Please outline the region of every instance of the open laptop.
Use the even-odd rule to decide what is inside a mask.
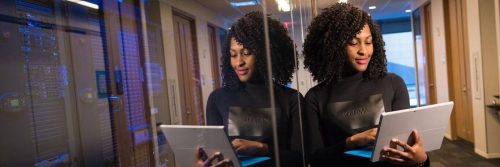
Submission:
[[[165,135],[167,142],[173,150],[176,162],[178,164],[183,167],[193,166],[195,162],[195,152],[198,146],[203,148],[208,156],[213,154],[218,151],[226,158],[230,159],[233,163],[235,167],[241,167],[249,166],[269,160],[271,159],[265,156],[255,157],[241,156],[237,156],[222,126],[204,126],[182,125],[161,125],[160,127]]]
[[[375,145],[368,148],[355,150],[351,150],[344,152],[347,154],[370,158],[372,162],[380,161],[380,152],[384,147],[389,145],[391,139],[396,138],[404,142],[410,143],[414,142],[410,135],[414,128],[417,130],[424,145],[425,151],[430,151],[440,149],[446,128],[447,128],[454,103],[452,102],[446,102],[437,104],[414,108],[382,113],[380,117],[379,127],[376,138]],[[403,150],[399,146],[398,150]]]

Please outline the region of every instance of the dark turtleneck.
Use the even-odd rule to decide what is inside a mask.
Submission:
[[[230,139],[239,138],[263,142],[269,146],[271,154],[267,156],[273,158],[272,151],[273,140],[272,129],[271,112],[273,112],[270,107],[269,87],[263,79],[254,79],[235,87],[224,87],[213,91],[210,95],[207,104],[206,114],[207,118],[207,125],[223,125]],[[276,114],[277,118],[278,139],[279,145],[281,166],[301,166],[301,144],[299,122],[300,104],[303,98],[298,91],[278,84],[274,84]],[[229,124],[231,119],[232,124]]]
[[[378,80],[363,80],[363,73],[351,73],[338,82],[330,84],[320,84],[310,89],[305,98],[306,142],[309,154],[309,161],[313,167],[322,166],[391,166],[390,164],[384,163],[372,163],[366,158],[350,156],[344,154],[345,148],[345,140],[350,136],[376,126],[380,113],[410,108],[408,92],[405,83],[399,76],[390,73]]]

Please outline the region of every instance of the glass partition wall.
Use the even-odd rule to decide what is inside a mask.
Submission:
[[[161,125],[171,125],[222,126],[237,154],[244,156],[251,155],[266,159],[264,163],[286,166],[290,163],[304,163],[303,108],[303,97],[309,89],[317,84],[303,65],[304,58],[302,48],[313,14],[317,14],[337,1],[323,0],[2,0],[0,4],[0,79],[0,162],[0,166],[182,166],[180,159],[186,158],[174,153],[178,147],[169,143],[169,134],[162,133]],[[433,85],[422,64],[430,60],[420,60],[422,37],[419,10],[410,11],[410,1],[376,1],[354,0],[349,2],[369,12],[380,27],[383,34],[388,62],[388,70],[402,76],[408,89],[412,106],[432,104],[432,89],[425,87]],[[266,147],[251,151],[238,150],[238,142],[248,142]],[[188,154],[194,164],[196,146],[191,146]],[[200,145],[211,155],[218,149],[205,145]],[[204,140],[203,135],[195,139],[185,140]],[[379,4],[376,8],[370,6]]]
[[[298,142],[299,159],[303,159],[300,94],[292,89],[305,93],[299,86],[301,75],[307,75],[295,60],[301,60],[301,45],[311,18],[311,2],[304,0],[260,0],[238,1],[216,0],[64,0],[60,1],[42,0],[5,0],[0,3],[0,46],[1,54],[0,113],[0,166],[181,166],[168,142],[168,136],[161,132],[160,125],[224,125],[230,140],[241,138],[267,144],[266,156],[270,159],[268,163],[282,164],[280,152],[291,145],[291,129],[297,129]],[[251,11],[260,11],[260,20],[251,26],[262,27],[262,32],[245,34],[243,29],[230,31],[230,27]],[[281,50],[271,47],[276,40],[270,38],[276,31],[274,22],[285,28],[292,50]],[[287,52],[292,64],[288,66],[292,71],[289,79],[274,71],[288,62],[274,62],[276,53]],[[253,67],[246,66],[250,63],[237,58],[253,55],[255,59]],[[237,46],[243,46],[243,50],[233,50],[229,37],[235,37]],[[251,71],[256,75],[248,81],[243,78]],[[236,91],[227,87],[237,82]],[[246,130],[236,128],[244,125],[252,128]],[[283,90],[292,90],[292,94],[282,94]],[[289,109],[290,105],[296,105],[294,112]],[[221,122],[213,121],[214,113]]]

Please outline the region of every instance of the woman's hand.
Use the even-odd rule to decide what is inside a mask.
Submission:
[[[268,152],[268,146],[267,144],[256,141],[247,140],[243,139],[237,139],[239,138],[232,140],[232,144],[235,149],[236,152],[240,154],[255,155],[260,155],[267,154]]]
[[[346,149],[352,149],[358,147],[366,146],[368,144],[372,142],[374,142],[377,132],[378,129],[377,128],[373,128],[371,129],[370,129],[360,133],[358,133],[346,139]]]
[[[195,167],[231,167],[233,166],[233,162],[232,161],[228,159],[224,159],[223,155],[219,152],[217,152],[213,154],[205,160],[203,159],[206,158],[206,154],[204,150],[202,148],[198,147],[197,146],[197,150],[195,154]],[[215,162],[217,163],[213,164],[211,164]],[[216,160],[218,161],[213,161]]]
[[[394,148],[386,147],[382,150],[381,155],[382,159],[394,164],[408,166],[417,166],[424,163],[427,159],[427,155],[425,151],[424,147],[417,130],[413,130],[411,134],[415,142],[412,146],[409,145],[397,139],[391,140],[390,144]],[[396,148],[399,144],[404,150],[404,151],[397,150]]]

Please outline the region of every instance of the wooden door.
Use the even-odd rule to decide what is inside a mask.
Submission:
[[[424,40],[425,44],[424,51],[426,54],[426,69],[427,75],[426,82],[427,80],[426,88],[428,96],[427,100],[427,104],[436,104],[437,102],[437,93],[435,84],[436,82],[435,74],[434,61],[432,33],[432,18],[431,7],[430,3],[426,5],[425,5],[423,9],[423,18],[422,16],[423,22],[423,26]]]
[[[434,69],[433,53],[432,38],[432,24],[431,16],[430,3],[429,3],[417,9],[412,13],[413,25],[413,29],[415,45],[416,75],[417,84],[416,88],[417,94],[417,105],[419,106],[432,104],[436,104],[435,74]]]
[[[174,28],[174,32],[176,55],[179,80],[179,84],[181,101],[182,121],[183,124],[198,125],[204,125],[203,105],[202,98],[198,56],[196,48],[196,36],[194,23],[194,19],[180,12],[174,11],[173,14]]]
[[[212,75],[213,79],[211,84],[213,85],[214,90],[221,87],[222,86],[221,79],[221,70],[219,60],[220,62],[221,54],[221,50],[219,44],[221,39],[218,38],[217,33],[217,29],[216,27],[209,24],[207,27],[208,29],[208,33],[210,49],[210,53],[212,66]]]
[[[445,10],[446,36],[447,46],[448,76],[450,100],[454,101],[455,105],[453,110],[451,124],[452,134],[452,138],[458,137],[466,140],[472,142],[474,141],[473,120],[471,105],[472,96],[471,95],[470,79],[470,75],[467,69],[469,69],[468,55],[465,53],[469,53],[467,41],[467,26],[465,0],[446,0],[444,2]]]

